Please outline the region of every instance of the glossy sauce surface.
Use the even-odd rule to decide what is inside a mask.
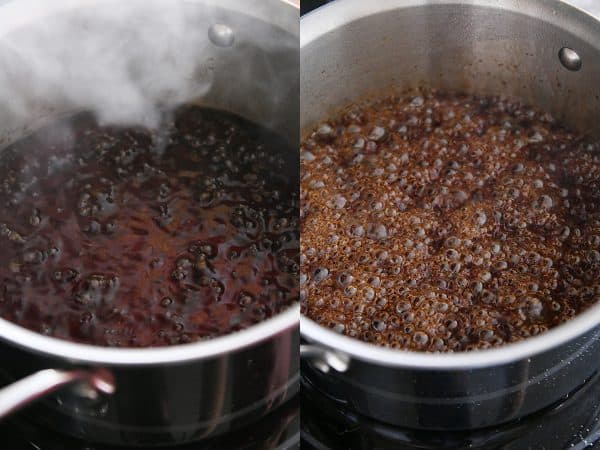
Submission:
[[[313,130],[301,145],[301,300],[303,314],[336,331],[378,345],[420,351],[460,351],[497,346],[536,335],[576,316],[600,299],[600,146],[557,124],[551,116],[503,98],[485,98],[428,92],[410,96],[394,96],[353,106]]]
[[[1,184],[0,189],[0,316],[41,333],[75,341],[106,346],[145,347],[185,343],[237,331],[275,315],[298,300],[298,232],[297,153],[274,134],[231,114],[187,105],[166,116],[159,130],[101,126],[87,113],[46,128],[4,150],[0,159]]]

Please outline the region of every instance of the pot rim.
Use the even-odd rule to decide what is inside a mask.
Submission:
[[[302,315],[300,319],[300,334],[310,342],[343,353],[351,358],[384,366],[435,370],[472,369],[499,365],[525,359],[569,342],[588,332],[596,331],[592,338],[600,338],[600,302],[578,316],[542,334],[496,348],[453,353],[424,353],[380,347],[335,332]],[[570,31],[597,48],[600,41],[600,21],[588,13],[561,0],[549,0],[542,2],[531,0],[523,0],[516,4],[511,0],[372,0],[368,2],[361,0],[347,0],[329,3],[303,16],[300,22],[300,51],[320,38],[351,22],[373,15],[400,9],[423,6],[458,5],[472,5],[504,10],[511,13],[527,15],[537,20],[544,20],[560,28],[569,27],[574,21],[578,26],[570,26]]]
[[[207,359],[243,349],[269,339],[280,333],[298,326],[299,304],[295,303],[284,311],[270,318],[243,330],[203,341],[171,346],[139,348],[114,348],[84,344],[43,335],[8,321],[0,317],[0,339],[19,347],[46,356],[62,358],[71,362],[109,366],[138,365],[155,365],[173,363],[179,363]]]
[[[600,338],[600,304],[596,304],[585,312],[566,322],[537,336],[530,337],[518,342],[508,344],[495,348],[465,352],[447,353],[428,353],[386,348],[371,344],[340,334],[320,325],[306,316],[300,316],[300,330],[302,337],[307,339],[311,343],[321,344],[328,348],[341,352],[353,359],[390,367],[442,370],[460,369],[465,370],[485,367],[496,366],[530,358],[540,353],[565,344],[590,331],[597,329],[595,335],[592,339]]]
[[[360,0],[345,0],[341,2],[336,0],[326,4],[302,16],[300,22],[300,49],[340,27],[359,19],[378,14],[402,9],[426,6],[430,7],[441,6],[463,6],[467,5],[485,7],[502,10],[513,13],[529,16],[534,19],[545,21],[561,28],[566,28],[574,18],[578,23],[578,27],[572,27],[570,31],[596,48],[599,38],[600,30],[596,29],[592,34],[589,28],[583,28],[584,24],[590,27],[600,27],[600,20],[587,11],[579,7],[570,4],[568,0],[520,0],[517,5],[514,0],[371,0],[367,2]],[[323,14],[327,14],[327,20],[320,19]]]
[[[87,7],[93,7],[101,5],[112,5],[123,6],[126,2],[128,8],[136,3],[146,6],[155,6],[172,7],[172,0],[132,0],[125,2],[118,0],[57,0],[50,2],[43,0],[20,0],[8,2],[0,6],[0,36],[18,28],[36,22],[42,22],[51,14],[70,11]],[[284,30],[293,35],[298,35],[299,30],[297,16],[299,9],[298,0],[271,0],[253,1],[252,9],[248,7],[248,0],[228,0],[227,5],[211,0],[180,0],[189,5],[208,3],[214,7],[237,12],[269,23]],[[281,14],[273,14],[272,9],[275,6],[284,8]]]

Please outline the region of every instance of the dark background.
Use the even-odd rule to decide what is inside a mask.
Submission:
[[[302,15],[310,11],[331,1],[333,0],[301,0],[301,15]]]

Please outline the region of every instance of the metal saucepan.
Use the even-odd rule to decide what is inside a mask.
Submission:
[[[598,136],[600,111],[600,22],[576,9],[556,0],[468,0],[345,0],[330,3],[301,19],[301,129],[307,129],[326,118],[333,110],[370,95],[380,95],[393,88],[401,90],[420,86],[488,95],[506,94],[548,111],[571,126]],[[542,335],[497,349],[451,354],[425,354],[381,348],[334,333],[305,317],[301,317],[301,335],[308,343],[302,348],[308,381],[342,406],[387,423],[413,428],[447,430],[486,427],[516,419],[548,406],[573,392],[600,369],[600,303],[582,315]]]
[[[201,439],[234,429],[257,419],[296,394],[299,388],[298,333],[299,307],[293,306],[275,317],[240,332],[202,342],[155,349],[116,349],[77,344],[41,335],[0,319],[0,375],[3,382],[14,383],[0,390],[0,417],[40,397],[46,396],[26,411],[28,416],[52,429],[92,441],[130,445],[160,445]],[[232,0],[213,2],[208,0],[160,1],[62,0],[50,2],[23,1],[10,3],[0,8],[0,63],[4,63],[15,55],[6,53],[39,35],[45,37],[42,53],[66,46],[60,40],[81,32],[81,41],[74,39],[66,43],[67,53],[80,52],[92,65],[84,70],[104,70],[94,66],[83,37],[88,33],[125,33],[122,40],[129,45],[137,39],[129,33],[139,21],[158,20],[176,8],[183,8],[180,15],[204,42],[183,39],[168,45],[176,61],[178,52],[195,52],[198,81],[186,80],[186,89],[199,95],[202,104],[234,112],[278,131],[295,144],[298,138],[298,9],[289,2],[278,0]],[[70,95],[69,86],[56,86],[40,97],[35,73],[22,72],[21,76],[5,76],[15,68],[2,65],[2,79],[11,83],[9,96],[0,111],[0,134],[5,144],[62,115],[95,105],[82,103],[80,96]],[[139,52],[152,50],[156,38],[156,48],[164,48],[164,30],[158,29],[144,37],[146,45]],[[106,20],[112,10],[125,5],[128,9],[127,23],[112,27]],[[215,37],[209,29],[215,22],[230,27],[224,35]],[[57,22],[65,25],[64,33],[48,34],[48,29]],[[162,84],[149,74],[144,92]],[[112,95],[99,86],[100,94],[83,97],[98,100]],[[153,97],[160,102],[160,95],[174,95],[167,90]],[[2,96],[10,89],[5,85],[0,89]]]

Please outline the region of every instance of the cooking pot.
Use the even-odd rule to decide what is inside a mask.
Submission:
[[[596,137],[600,135],[598,120],[600,116],[600,22],[565,3],[553,0],[371,0],[344,0],[330,3],[301,18],[300,65],[301,129],[307,130],[339,108],[368,97],[420,87],[488,95],[509,95],[548,112],[566,124]],[[488,427],[514,420],[542,409],[564,398],[584,384],[600,367],[600,304],[596,304],[581,315],[541,335],[495,349],[449,354],[418,353],[378,347],[336,333],[305,317],[301,317],[303,376],[315,388],[345,408],[390,424],[418,429],[455,430]]]
[[[145,96],[145,105],[166,105],[176,100],[195,100],[200,104],[233,112],[275,130],[295,145],[298,140],[298,8],[291,3],[278,0],[199,0],[171,1],[58,0],[52,2],[23,0],[0,6],[0,99],[0,135],[5,145],[64,115],[88,108],[104,111],[106,120],[129,105],[108,89],[112,76],[96,77],[99,72],[111,74],[102,65],[123,50],[133,55],[129,75],[137,78],[134,91]],[[197,440],[235,429],[257,419],[295,395],[298,390],[299,309],[296,304],[276,316],[242,331],[205,341],[162,348],[104,348],[65,341],[38,334],[0,319],[0,377],[11,384],[0,390],[0,417],[44,396],[25,412],[28,417],[54,430],[91,441],[127,445],[162,445]],[[111,36],[119,49],[105,48],[104,53],[92,54],[91,36]],[[186,28],[185,33],[173,26],[179,20]],[[178,77],[176,71],[180,66],[190,71]],[[174,80],[182,84],[183,99]],[[177,21],[173,21],[173,10],[178,10]],[[75,67],[79,61],[85,61],[84,67]]]

